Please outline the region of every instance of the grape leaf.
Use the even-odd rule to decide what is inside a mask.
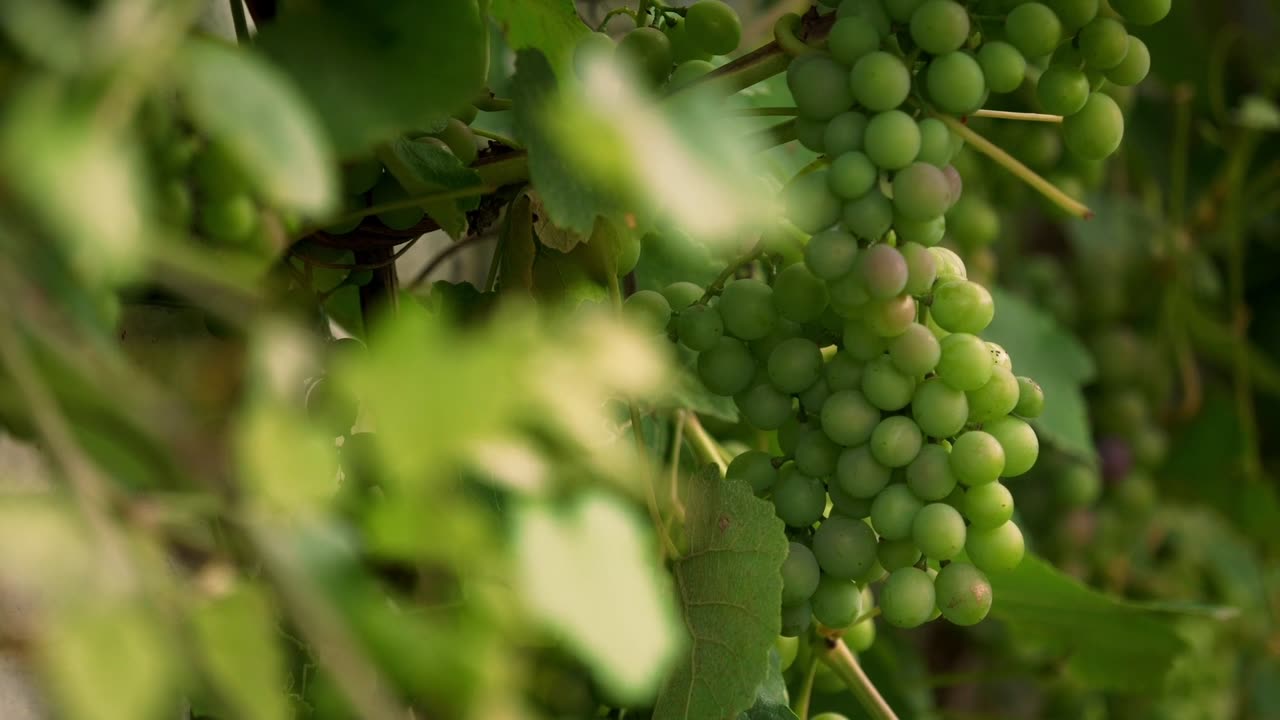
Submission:
[[[780,629],[781,566],[788,548],[782,525],[769,503],[754,496],[746,482],[722,480],[713,466],[691,478],[686,501],[690,552],[674,563],[674,572],[690,644],[676,664],[658,697],[654,711],[654,720],[734,718],[753,704],[759,684],[769,675],[769,652]]]
[[[776,648],[769,651],[769,673],[757,688],[754,705],[739,715],[738,720],[797,720],[795,713],[789,707],[787,690],[781,669],[779,656]]]
[[[412,172],[412,177],[395,177],[412,196],[438,190],[454,190],[480,185],[484,182],[476,171],[466,167],[447,149],[438,145],[399,138],[390,145],[392,153]],[[423,203],[423,209],[447,233],[456,240],[465,233],[467,225],[465,211],[477,206],[477,197],[461,199],[449,199]]]
[[[1041,385],[1045,394],[1044,414],[1033,423],[1041,438],[1066,450],[1091,457],[1094,453],[1086,404],[1081,388],[1093,378],[1095,371],[1092,358],[1073,335],[1049,316],[1020,298],[993,288],[996,311],[994,320],[983,334],[985,339],[998,343],[1010,353],[1015,374],[1030,377]]]
[[[591,181],[575,164],[564,157],[556,140],[548,130],[544,118],[554,110],[557,93],[557,82],[547,58],[536,50],[522,50],[517,53],[516,72],[513,78],[514,122],[517,139],[528,149],[530,179],[538,189],[544,206],[553,222],[559,227],[586,235],[590,234],[597,215],[613,215],[619,213],[621,205],[617,198]]]
[[[493,0],[490,9],[490,15],[501,27],[509,46],[513,49],[533,48],[541,51],[550,61],[553,67],[559,68],[568,64],[575,43],[579,37],[589,31],[578,15],[572,0]]]
[[[280,206],[316,215],[329,211],[336,197],[337,187],[331,151],[321,123],[287,76],[255,55],[212,41],[193,41],[182,53],[178,64],[183,94],[194,121],[227,149],[266,199]]]
[[[1158,688],[1186,646],[1174,623],[1175,616],[1168,612],[1154,612],[1092,590],[1057,570],[1040,558],[1028,555],[1016,570],[990,576],[994,600],[992,614],[1010,625],[1015,634],[1046,643],[1068,654],[1068,665],[1088,686],[1102,689],[1132,692]]]
[[[233,716],[258,720],[282,719],[291,716],[285,693],[284,661],[277,640],[275,623],[269,604],[263,594],[255,588],[244,586],[226,595],[204,602],[193,613],[193,636],[199,645],[206,668]]]
[[[481,7],[476,0],[385,0],[373,6],[328,1],[293,4],[274,22],[263,27],[256,44],[291,75],[323,118],[336,149],[344,156],[356,155],[376,142],[458,110],[474,98],[484,85],[488,61],[488,34]]]

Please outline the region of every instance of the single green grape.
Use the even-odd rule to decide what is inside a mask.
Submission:
[[[770,489],[778,478],[778,472],[773,463],[773,459],[768,453],[757,450],[749,450],[736,456],[729,464],[726,474],[727,479],[742,480],[750,484],[755,494],[761,494]]]
[[[968,391],[976,390],[984,385],[991,377],[994,365],[991,354],[986,344],[976,336],[966,333],[953,333],[943,338],[940,343],[941,353],[936,372],[949,385],[957,390]]]
[[[773,287],[773,304],[780,316],[799,323],[808,323],[817,320],[826,308],[828,300],[825,285],[820,279],[810,272],[804,263],[794,263],[781,270],[775,277]]]
[[[677,332],[681,342],[691,349],[699,352],[711,349],[717,345],[724,334],[724,327],[723,322],[717,309],[706,305],[694,305],[681,312],[677,322]]]
[[[957,148],[956,141],[951,132],[941,120],[931,117],[920,120],[917,125],[921,136],[921,146],[916,161],[930,164],[940,169],[949,165]]]
[[[953,562],[940,570],[934,582],[937,607],[946,619],[956,625],[963,626],[975,625],[986,617],[992,605],[992,590],[989,580],[978,568],[968,563]]]
[[[914,220],[926,220],[941,216],[946,212],[950,205],[950,188],[948,180],[940,168],[926,162],[916,162],[895,173],[893,181],[893,202],[895,211],[902,216]]]
[[[862,394],[871,405],[885,411],[895,411],[907,406],[911,402],[917,381],[912,375],[902,372],[893,361],[891,355],[881,355],[866,364],[863,369],[861,388]]]
[[[872,619],[868,618],[857,622],[846,630],[843,636],[844,643],[855,653],[868,651],[874,644],[876,637],[875,623]],[[849,720],[845,716],[832,712],[812,716],[812,720]],[[868,604],[864,598],[864,607]]]
[[[743,340],[753,340],[766,337],[777,323],[777,315],[773,303],[773,289],[762,281],[754,279],[739,279],[728,283],[723,289],[718,307],[726,330],[733,336]]]
[[[904,333],[889,342],[889,355],[894,366],[905,375],[912,378],[921,378],[935,368],[940,357],[941,351],[939,342],[926,327],[918,323],[912,323]]]
[[[846,153],[863,149],[868,118],[864,113],[856,111],[847,111],[836,116],[827,123],[823,138],[824,152],[831,157],[838,157]]]
[[[1123,60],[1105,73],[1107,80],[1119,86],[1132,86],[1138,84],[1144,80],[1149,72],[1151,64],[1151,58],[1149,50],[1143,41],[1135,36],[1130,35],[1127,39],[1128,49]]]
[[[960,512],[947,503],[934,502],[926,505],[917,512],[912,525],[912,540],[926,557],[937,560],[949,560],[959,554],[964,547],[966,534],[965,521]]]
[[[949,451],[940,444],[928,444],[923,446],[917,456],[907,468],[906,473],[907,485],[914,495],[922,500],[932,502],[944,500],[955,490],[957,481],[950,467]]]
[[[993,367],[1000,367],[1013,372],[1012,359],[1008,352],[1000,344],[986,340],[985,344],[987,347],[993,363]]]
[[[1014,508],[1014,500],[1008,489],[1001,482],[992,482],[969,488],[962,497],[961,510],[975,529],[991,529],[1002,525],[1011,519]]]
[[[965,550],[970,559],[975,566],[987,573],[998,573],[1012,570],[1019,565],[1025,553],[1024,539],[1021,531],[1015,523],[1010,521],[991,529],[973,529],[968,533]]]
[[[840,230],[827,230],[812,236],[805,248],[805,264],[813,275],[824,280],[832,280],[845,274],[851,270],[858,252],[858,245],[856,239],[848,233]]]
[[[910,418],[903,416],[891,416],[882,419],[873,431],[869,444],[873,457],[882,464],[889,468],[906,467],[917,456],[923,443],[923,438],[919,426]]]
[[[789,545],[788,554],[783,563],[781,570],[783,585],[781,600],[783,605],[789,605],[808,600],[814,593],[820,583],[820,572],[818,562],[810,548],[800,543],[792,541]]]
[[[927,0],[915,10],[910,19],[910,33],[917,46],[932,55],[942,55],[959,49],[969,37],[970,23],[968,12],[965,7],[952,0]]]
[[[816,153],[826,153],[825,137],[828,120],[802,117],[797,117],[795,121],[796,137],[802,146]]]
[[[655,84],[662,82],[669,75],[673,61],[671,44],[669,39],[662,31],[652,27],[637,27],[626,34],[618,43],[616,52],[618,57],[622,58],[627,62],[645,79]]]
[[[923,221],[918,221],[895,217],[893,221],[893,227],[900,241],[904,241],[911,244],[917,244],[926,248],[931,248],[941,242],[947,232],[947,221],[945,215]],[[911,294],[923,294],[929,288],[914,288],[922,291],[918,293],[911,289]],[[936,260],[933,264],[936,272]]]
[[[994,421],[1007,415],[1016,407],[1019,395],[1019,386],[1017,378],[1008,370],[998,365],[993,368],[991,379],[979,389],[967,393],[969,409],[968,421],[972,423],[985,423]]]
[[[775,430],[783,426],[793,413],[793,398],[777,389],[767,382],[761,382],[734,397],[735,404],[746,421],[755,428],[766,431]]]
[[[911,19],[914,12],[925,0],[883,0],[884,7],[890,19],[898,23],[908,23]]]
[[[994,317],[994,302],[989,292],[982,286],[969,280],[949,280],[935,285],[930,312],[936,324],[950,332],[975,334],[980,332],[988,326]]]
[[[871,510],[871,521],[872,525],[881,538],[892,540],[904,540],[910,537],[915,516],[924,505],[914,496],[905,484],[896,483],[886,487],[873,500]]]
[[[935,255],[937,262],[937,280],[940,282],[951,279],[967,279],[967,269],[962,259],[952,250],[945,247],[938,246],[929,248],[930,252]]]
[[[915,321],[918,307],[915,299],[907,294],[896,297],[871,303],[866,309],[865,319],[869,328],[875,333],[885,338],[895,337],[903,333]]]
[[[1124,60],[1128,50],[1128,34],[1121,22],[1108,17],[1097,17],[1082,28],[1078,35],[1077,40],[1082,56],[1090,69],[1106,71],[1116,67]]]
[[[230,245],[243,243],[252,238],[258,227],[258,210],[251,196],[246,193],[233,193],[222,196],[207,199],[200,208],[199,217],[199,229],[212,241]]]
[[[830,192],[827,170],[818,170],[798,176],[782,190],[782,198],[787,217],[798,229],[810,234],[818,233],[836,224],[841,219],[842,205],[840,199]]]
[[[856,499],[868,499],[876,497],[889,483],[891,471],[873,457],[867,446],[846,448],[838,458],[835,482],[843,492]]]
[[[855,150],[846,152],[835,157],[832,161],[827,175],[831,192],[838,197],[847,200],[854,200],[864,195],[877,185],[878,169],[864,153]]]
[[[984,42],[978,53],[977,58],[982,70],[987,87],[994,93],[1010,93],[1019,88],[1025,79],[1027,62],[1021,52],[1011,44],[1001,41]]]
[[[880,565],[889,572],[916,564],[921,559],[921,551],[911,539],[895,540],[882,539],[878,543],[877,556]]]
[[[846,17],[837,20],[830,29],[827,40],[827,48],[835,59],[848,66],[852,66],[864,56],[879,49],[881,40],[880,34],[870,22],[861,17]]]
[[[1074,114],[1082,109],[1087,101],[1091,90],[1089,79],[1084,72],[1078,69],[1061,65],[1051,65],[1041,74],[1036,87],[1037,98],[1043,111],[1047,113],[1065,116]]]
[[[769,356],[767,365],[769,379],[778,389],[786,393],[798,393],[810,386],[821,375],[823,364],[821,352],[817,345],[807,338],[790,338],[780,342]]]
[[[697,359],[697,369],[699,377],[708,390],[718,395],[733,396],[747,389],[755,376],[756,363],[747,347],[741,342],[732,338],[722,337],[713,348],[700,353]]]
[[[1050,54],[1057,46],[1062,36],[1062,25],[1056,14],[1048,6],[1038,2],[1027,2],[1013,8],[1006,16],[1005,29],[1006,40],[1019,50],[1024,57],[1037,58]]]
[[[891,110],[902,104],[907,98],[911,85],[911,74],[907,67],[895,56],[887,52],[877,50],[866,54],[857,60],[848,76],[848,86],[858,104],[874,112]]]
[[[824,376],[831,391],[836,392],[847,390],[860,390],[864,363],[856,359],[846,351],[842,350],[833,355],[824,366]]]
[[[966,486],[973,487],[996,481],[1004,470],[1005,464],[1005,454],[1002,445],[989,433],[977,430],[966,432],[955,439],[950,456],[951,469],[960,483]]]
[[[852,519],[861,519],[869,516],[871,503],[870,499],[852,497],[842,490],[837,482],[833,482],[828,485],[828,494],[832,504],[833,512]]]
[[[674,69],[668,82],[668,87],[672,90],[686,86],[713,71],[716,66],[707,60],[699,59],[694,59],[681,62]]]
[[[811,625],[812,619],[812,611],[809,601],[805,600],[791,605],[782,605],[781,610],[781,624],[779,634],[785,637],[797,637],[805,633]]]
[[[946,214],[947,228],[951,231],[951,235],[958,245],[970,251],[989,246],[998,238],[1000,231],[1000,218],[990,201],[980,195],[968,194],[958,200]]]
[[[927,436],[935,438],[947,438],[955,436],[962,430],[969,414],[968,400],[965,393],[950,386],[942,378],[934,377],[926,380],[916,388],[911,401],[912,414],[921,429]]]
[[[826,490],[821,480],[805,475],[798,471],[782,474],[774,485],[772,498],[777,516],[791,527],[809,527],[822,518],[826,503]]]
[[[858,269],[862,275],[864,284],[872,300],[882,300],[895,297],[902,293],[908,279],[908,268],[906,260],[898,249],[886,244],[875,244],[866,249],[859,258]]]
[[[891,30],[890,20],[880,0],[844,0],[839,5],[836,15],[838,20],[848,17],[860,17],[865,19],[875,28],[882,38],[888,36]]]
[[[919,626],[928,621],[936,609],[936,598],[933,580],[926,572],[914,567],[906,567],[893,571],[885,582],[879,597],[879,604],[884,620],[895,627],[907,629]]]
[[[1039,384],[1030,378],[1018,376],[1019,395],[1018,400],[1013,412],[1018,415],[1028,418],[1038,418],[1043,411],[1045,399],[1043,391]]]
[[[854,95],[848,79],[848,70],[836,60],[827,55],[813,54],[792,61],[787,73],[787,82],[801,116],[816,119],[830,119],[848,110],[854,103]]]
[[[895,170],[907,167],[914,161],[920,152],[921,138],[919,127],[911,116],[902,111],[886,108],[884,112],[879,112],[868,120],[864,135],[864,151],[878,167],[888,170]]]
[[[1039,441],[1034,429],[1026,422],[1016,417],[1006,416],[985,423],[983,427],[985,432],[995,438],[1003,449],[1005,460],[1003,475],[1007,477],[1016,477],[1024,474],[1033,467],[1038,457],[1039,449]]]
[[[686,281],[677,281],[664,287],[661,292],[668,301],[673,311],[681,312],[692,306],[701,299],[705,290],[698,284]]]
[[[831,396],[831,391],[826,382],[825,377],[821,377],[797,396],[801,405],[808,414],[820,417],[822,411],[827,400]]]
[[[914,296],[923,296],[933,287],[936,281],[938,268],[936,256],[923,245],[909,241],[900,235],[899,239],[905,241],[898,247],[907,264],[908,274],[904,292]]]
[[[800,472],[813,477],[827,477],[836,471],[838,461],[842,448],[835,444],[822,430],[815,430],[804,434],[798,439],[794,453],[796,467]]]
[[[798,638],[792,637],[787,637],[779,635],[775,640],[775,649],[777,650],[779,657],[780,670],[785,672],[794,662],[798,653],[799,647],[799,643]]]
[[[1072,153],[1086,160],[1101,160],[1111,155],[1120,145],[1124,131],[1124,119],[1120,108],[1110,96],[1102,93],[1093,93],[1080,111],[1064,119],[1062,125],[1063,140]]]
[[[853,359],[863,362],[868,362],[881,356],[887,349],[887,343],[885,339],[873,332],[866,322],[859,318],[854,318],[846,321],[842,341],[845,350]]]
[[[687,7],[684,26],[691,40],[707,52],[717,56],[733,52],[738,46],[741,39],[742,25],[737,13],[732,7],[718,0],[701,0]]]
[[[845,227],[856,236],[871,241],[877,241],[886,234],[891,227],[893,216],[892,202],[878,190],[871,190],[855,200],[848,202],[843,206],[841,218]]]
[[[1111,6],[1128,21],[1138,25],[1151,25],[1163,19],[1170,12],[1172,0],[1111,0]]]
[[[823,575],[810,601],[814,618],[825,627],[836,629],[846,628],[857,618],[861,610],[862,589],[852,580]]]
[[[843,390],[831,394],[823,406],[821,413],[821,424],[823,430],[831,440],[844,446],[856,446],[864,444],[870,439],[871,434],[881,417],[880,410],[874,406],[857,390]]]
[[[876,561],[876,534],[863,521],[837,515],[828,518],[820,524],[813,536],[813,553],[822,572],[834,578],[853,581],[868,571]]]
[[[672,312],[669,302],[661,293],[651,290],[640,290],[626,298],[623,304],[623,312],[625,316],[631,318],[639,325],[651,331],[659,332],[663,330],[670,321]]]
[[[1053,10],[1060,20],[1065,31],[1072,34],[1083,27],[1097,16],[1100,4],[1099,0],[1046,0],[1046,4]]]
[[[964,115],[981,108],[987,90],[985,76],[979,63],[969,52],[955,51],[937,57],[930,63],[926,72],[925,83],[928,95],[936,107],[948,113]]]

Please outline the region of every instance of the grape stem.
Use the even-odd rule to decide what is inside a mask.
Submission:
[[[1059,115],[986,109],[979,109],[970,115],[973,117],[1051,123],[1063,123],[1063,117]]]
[[[784,116],[793,117],[798,114],[798,109],[794,107],[785,107],[774,106],[770,107],[751,107],[734,109],[730,111],[731,114],[739,116]]]
[[[669,502],[677,520],[683,524],[686,517],[686,510],[679,496],[679,466],[687,419],[690,411],[679,409],[675,412],[675,427],[673,431],[672,450],[670,462],[671,468],[669,486]]]
[[[820,660],[828,665],[846,684],[872,720],[898,720],[897,716],[863,671],[852,653],[840,638],[825,637],[814,646],[815,653]]]
[[[725,285],[741,268],[756,260],[763,252],[763,239],[750,250],[728,265],[713,281],[707,288],[703,295],[695,304],[706,304],[713,298],[721,293]]]
[[[596,32],[604,33],[610,21],[615,17],[621,15],[629,15],[638,27],[640,23],[639,17],[635,11],[627,7],[619,7],[607,12],[595,29]]]
[[[694,412],[686,410],[686,432],[690,437],[691,444],[701,457],[704,463],[716,464],[722,475],[727,474],[727,454],[711,436],[702,425]]]
[[[804,674],[801,685],[793,704],[792,710],[799,720],[808,720],[813,688],[819,663],[818,657],[814,656],[811,660]]]
[[[777,19],[773,27],[775,41],[782,50],[789,56],[796,57],[814,52],[815,48],[810,46],[797,36],[797,32],[801,27],[801,17],[795,13],[785,13]]]
[[[640,412],[634,400],[628,398],[627,403],[633,437],[637,454],[636,461],[641,464],[645,487],[646,503],[655,531],[659,536],[661,543],[661,550],[664,558],[680,558],[680,553],[669,536],[666,526],[659,511],[654,479],[648,471],[647,448],[644,440]],[[616,314],[620,316],[622,311],[622,295],[617,276],[609,272],[608,283],[608,292]]]
[[[1069,196],[1063,191],[956,118],[940,113],[932,113],[966,142],[1014,175],[1038,191],[1048,199],[1070,215],[1083,219],[1091,219],[1094,215],[1093,211],[1083,204]]]
[[[852,622],[849,627],[851,628],[863,622],[871,620],[881,615],[881,607],[876,607],[861,615]]]

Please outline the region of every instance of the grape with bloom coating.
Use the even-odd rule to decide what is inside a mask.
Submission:
[[[938,108],[948,113],[962,115],[970,113],[980,108],[986,92],[985,77],[979,62],[969,53],[962,51],[955,51],[935,58],[929,65],[926,71],[925,84],[928,96]]]
[[[994,364],[989,350],[986,344],[974,335],[965,333],[953,333],[943,338],[940,343],[941,353],[936,372],[949,385],[958,390],[967,391],[976,390],[990,380]]]
[[[813,275],[803,263],[794,263],[781,270],[774,279],[773,288],[773,300],[774,306],[780,316],[798,323],[813,322],[819,318],[827,306],[827,293],[824,285],[820,279]]]
[[[921,145],[920,131],[914,119],[906,113],[899,110],[889,109],[871,117],[867,124],[864,136],[864,151],[878,167],[888,170],[895,170],[906,167],[914,161],[919,153]]]
[[[904,333],[892,339],[889,344],[889,355],[895,367],[907,376],[919,378],[932,371],[936,366],[941,354],[939,342],[932,332],[920,323],[913,323]]]
[[[1120,108],[1111,97],[1103,93],[1093,93],[1079,112],[1064,119],[1062,126],[1064,141],[1071,152],[1086,160],[1101,160],[1113,154],[1121,143],[1124,131],[1124,118]]]
[[[1011,44],[1000,41],[989,41],[984,43],[978,51],[977,59],[982,69],[986,83],[992,92],[1001,93],[1011,93],[1023,84],[1026,71],[1026,61],[1021,52]]]
[[[821,353],[816,344],[806,338],[790,338],[779,343],[768,357],[768,374],[771,382],[780,390],[786,393],[798,393],[807,388],[817,380],[822,371],[823,363]]]
[[[911,78],[910,72],[900,59],[889,53],[877,50],[863,56],[854,64],[849,76],[848,86],[857,102],[869,110],[876,112],[890,110],[899,106],[905,101],[910,90]]]
[[[885,411],[893,411],[901,409],[911,402],[916,382],[913,377],[900,371],[889,356],[883,355],[868,363],[863,369],[861,389],[863,395],[871,405]]]
[[[763,281],[752,279],[740,279],[728,283],[723,289],[718,308],[726,330],[732,335],[742,340],[753,340],[765,337],[773,328],[777,321],[777,314],[773,304],[773,289]]]
[[[950,188],[946,177],[938,167],[924,162],[916,162],[895,173],[893,184],[893,198],[894,210],[903,217],[914,220],[926,220],[943,215],[948,210]]]
[[[813,552],[823,572],[835,578],[846,580],[854,580],[868,571],[876,561],[876,536],[869,526],[860,520],[838,516],[833,516],[824,521],[815,532],[813,538]]]
[[[869,444],[873,457],[882,464],[889,468],[905,467],[917,456],[924,441],[919,427],[913,420],[904,416],[891,416],[881,420],[873,431]]]
[[[825,487],[819,479],[807,476],[797,471],[783,473],[774,485],[773,498],[776,515],[791,527],[807,527],[820,520],[825,509],[826,499]]]
[[[908,487],[916,497],[926,501],[940,501],[945,499],[955,490],[957,481],[950,467],[948,451],[942,446],[937,444],[928,444],[923,446],[917,456],[907,468],[906,474]]]
[[[988,326],[994,317],[994,302],[989,292],[982,286],[969,280],[951,280],[937,285],[934,289],[930,313],[936,323],[950,332],[976,334],[980,332]]]
[[[697,367],[699,377],[707,388],[717,394],[727,396],[735,395],[747,389],[755,375],[756,363],[750,352],[744,344],[732,338],[722,337],[713,348],[698,354]]]
[[[1003,417],[1013,411],[1017,404],[1019,395],[1019,387],[1017,378],[1006,368],[996,365],[993,369],[991,379],[979,389],[967,393],[969,409],[969,423],[987,423]]]
[[[837,20],[832,26],[827,39],[828,49],[835,58],[843,64],[851,66],[866,55],[879,49],[881,38],[873,25],[863,17],[846,17]]]
[[[830,280],[842,276],[852,268],[858,252],[857,240],[850,234],[840,230],[827,230],[812,236],[805,248],[805,264],[815,276],[825,280]]]
[[[961,435],[955,440],[950,456],[950,465],[958,480],[966,486],[977,486],[996,481],[1004,470],[1006,461],[1003,447],[992,434],[982,431],[970,431]]]
[[[814,119],[829,119],[849,109],[855,102],[848,80],[848,70],[829,55],[813,54],[802,57],[791,63],[788,69],[786,80],[801,116]]]
[[[848,447],[862,445],[868,441],[881,416],[879,409],[870,404],[862,394],[855,390],[844,390],[832,394],[824,404],[821,413],[821,422],[823,430],[831,440]]]
[[[964,494],[961,509],[974,528],[987,529],[998,527],[1011,519],[1014,508],[1014,503],[1011,493],[1002,483],[993,482],[969,488]]]
[[[975,566],[987,573],[996,573],[1008,571],[1018,567],[1025,553],[1025,545],[1022,533],[1015,523],[1010,521],[991,529],[974,529],[969,532],[966,542],[966,552]]]
[[[862,596],[861,589],[852,580],[823,576],[810,600],[814,618],[826,628],[841,629],[849,626],[860,613]]]
[[[948,560],[956,556],[964,548],[966,532],[965,522],[959,511],[946,503],[931,503],[921,508],[915,515],[912,526],[912,540],[925,556],[937,560]]]
[[[916,498],[905,484],[894,484],[888,486],[876,496],[871,508],[871,523],[880,537],[889,540],[903,540],[910,537],[915,516],[924,505]]]
[[[826,125],[823,137],[824,152],[833,158],[848,152],[863,149],[866,128],[868,123],[868,117],[863,113],[856,111],[847,111],[831,119]]]
[[[958,434],[964,426],[969,414],[968,399],[964,392],[952,387],[939,377],[934,377],[926,380],[917,387],[911,401],[912,414],[920,428],[927,436],[935,438],[947,438]]]
[[[789,543],[788,554],[783,563],[781,570],[783,585],[781,600],[783,605],[789,605],[808,600],[813,594],[820,582],[820,574],[818,562],[810,549],[804,545],[793,541]]]
[[[826,170],[818,170],[798,176],[783,189],[782,198],[788,219],[799,229],[810,234],[817,233],[833,226],[840,220],[842,207],[840,199],[830,192],[828,188],[829,181]]]
[[[781,427],[791,418],[793,411],[793,401],[791,396],[781,392],[767,382],[761,382],[734,397],[735,404],[746,421],[759,430],[775,430]]]
[[[1005,477],[1017,477],[1028,472],[1038,459],[1039,447],[1038,438],[1033,428],[1027,423],[1019,418],[1008,416],[985,423],[984,430],[997,440],[1004,452],[1005,462],[1003,473]]]
[[[873,457],[868,447],[864,445],[843,450],[838,460],[835,481],[843,492],[856,499],[868,499],[876,497],[889,482],[891,471]]]
[[[774,467],[772,458],[768,453],[757,450],[750,450],[736,456],[730,463],[726,472],[726,478],[742,480],[749,483],[756,494],[760,494],[771,488],[778,478],[778,470]]]
[[[1013,412],[1023,417],[1032,418],[1039,417],[1043,410],[1045,400],[1044,393],[1039,384],[1030,378],[1018,376],[1019,395],[1018,400]]]
[[[1006,17],[1005,26],[1006,39],[1020,51],[1024,57],[1037,58],[1051,53],[1057,46],[1061,38],[1062,28],[1061,23],[1056,14],[1044,4],[1036,2],[1027,2],[1012,9]]]
[[[940,55],[957,50],[965,43],[970,31],[970,22],[967,10],[958,3],[951,0],[927,0],[912,13],[910,20],[910,33],[917,46],[932,55]]]
[[[851,200],[859,198],[871,190],[876,185],[878,174],[876,167],[866,155],[859,151],[849,151],[835,157],[828,171],[828,178],[831,192],[842,199]]]
[[[709,350],[718,344],[724,333],[723,321],[717,309],[706,305],[693,305],[682,311],[677,322],[677,332],[681,342],[691,349],[699,352]]]
[[[929,620],[936,608],[936,597],[933,581],[927,573],[914,567],[907,567],[893,571],[884,585],[879,598],[879,605],[884,619],[891,625],[901,628],[912,628],[923,624]]]

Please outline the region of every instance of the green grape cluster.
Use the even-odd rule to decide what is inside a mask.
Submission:
[[[156,170],[163,178],[158,205],[165,220],[174,226],[189,231],[195,236],[215,247],[253,250],[265,246],[262,219],[262,208],[239,164],[223,145],[181,132],[174,128],[172,135],[154,149]]]
[[[590,61],[615,55],[626,63],[640,78],[655,87],[665,86],[670,90],[677,89],[714,70],[713,57],[730,54],[737,49],[742,37],[741,21],[733,8],[720,0],[700,0],[684,8],[662,8],[616,42],[603,31],[587,34],[575,45],[574,64],[579,75]]]

